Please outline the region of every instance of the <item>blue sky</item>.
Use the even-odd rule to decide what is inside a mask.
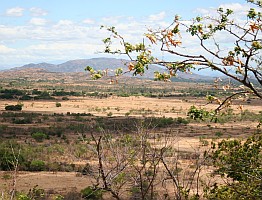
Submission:
[[[0,8],[0,69],[3,69],[23,65],[29,63],[38,63],[42,62],[59,63],[73,59],[80,59],[104,56],[96,53],[103,50],[103,45],[101,41],[106,35],[105,31],[99,29],[100,25],[116,26],[120,32],[132,41],[136,38],[142,37],[147,27],[159,27],[167,25],[171,22],[175,14],[179,14],[183,19],[188,20],[195,16],[208,12],[212,13],[213,9],[223,5],[242,10],[248,7],[244,0],[214,0],[210,1],[206,0],[200,0],[196,1],[190,0],[137,0],[127,1],[115,0],[22,0],[2,0]]]

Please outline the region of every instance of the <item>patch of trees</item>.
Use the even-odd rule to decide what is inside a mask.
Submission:
[[[21,90],[15,89],[3,89],[5,90],[0,90],[0,98],[5,99],[12,99],[16,97],[14,96],[21,96],[25,94],[25,92]]]
[[[20,104],[16,104],[18,105],[9,105],[5,106],[5,110],[10,111],[21,111],[22,109],[22,105]]]
[[[55,91],[52,92],[52,96],[82,96],[83,94],[81,92],[69,91],[60,90],[60,91],[55,90]]]

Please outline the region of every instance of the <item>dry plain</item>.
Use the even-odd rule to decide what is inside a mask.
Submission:
[[[134,129],[138,121],[142,121],[146,118],[179,118],[186,119],[187,123],[173,124],[149,129],[150,137],[148,141],[159,149],[163,145],[168,145],[182,152],[186,156],[180,161],[181,168],[189,168],[193,161],[188,155],[193,155],[209,149],[211,140],[219,141],[224,138],[245,138],[256,131],[258,122],[247,115],[259,115],[262,110],[261,99],[252,99],[248,103],[242,99],[236,100],[222,112],[232,111],[237,119],[224,119],[217,123],[213,121],[196,121],[188,119],[187,112],[192,105],[209,110],[215,109],[219,104],[213,103],[208,104],[205,97],[182,96],[158,97],[151,98],[139,95],[124,97],[112,94],[106,97],[97,96],[69,96],[67,100],[63,100],[61,96],[56,96],[50,100],[8,100],[0,99],[0,114],[6,113],[5,109],[6,105],[24,104],[22,113],[36,113],[40,115],[27,124],[13,123],[14,118],[0,118],[1,127],[8,127],[9,132],[15,135],[13,139],[20,144],[30,144],[32,148],[36,148],[40,153],[37,157],[49,162],[65,163],[66,165],[83,166],[87,163],[97,167],[97,159],[89,154],[84,144],[79,143],[79,136],[85,135],[89,139],[90,131],[74,131],[71,127],[93,126],[95,120],[104,120],[105,126],[116,127],[109,132],[113,134],[125,134],[126,129],[128,134],[137,133]],[[86,75],[81,73],[69,75],[53,73],[47,74],[38,70],[33,77],[30,72],[23,75],[18,75],[14,77],[12,73],[3,73],[3,77],[8,79],[3,81],[3,87],[15,87],[21,89],[35,89],[52,91],[56,89],[75,90],[93,92],[91,88],[116,91],[120,89],[125,92],[126,85],[135,85],[131,87],[152,89],[164,94],[174,90],[178,94],[184,94],[180,91],[196,88],[203,92],[212,89],[213,85],[201,83],[158,83],[151,81],[138,79],[134,82],[129,78],[124,84],[119,86],[109,85],[108,80],[95,83],[87,79]],[[16,189],[25,193],[37,185],[50,193],[59,193],[64,194],[70,191],[78,191],[93,184],[94,180],[91,176],[83,176],[75,169],[68,172],[61,170],[54,170],[38,172],[31,172],[19,171],[16,180]],[[46,130],[51,127],[58,128],[70,127],[63,134],[66,140],[59,137],[53,136],[41,143],[34,142],[30,131],[40,129]],[[0,174],[0,192],[7,191],[12,187],[13,181],[12,176],[14,172],[2,172]],[[67,113],[90,113],[90,116],[72,116]],[[202,173],[203,176],[212,172],[212,168],[207,167]],[[3,140],[9,140],[11,135],[3,135]],[[24,86],[19,84],[21,80],[29,82]],[[245,118],[241,119],[241,113],[245,114]],[[42,77],[47,79],[41,82]],[[58,108],[57,103],[62,104]],[[13,76],[14,80],[10,80]]]
[[[132,125],[132,117],[138,118],[149,117],[170,117],[175,118],[179,117],[186,118],[187,112],[191,105],[201,106],[207,109],[214,109],[218,104],[209,104],[205,106],[206,100],[202,98],[190,98],[186,101],[182,98],[152,98],[137,96],[123,97],[112,96],[108,98],[78,97],[70,97],[70,100],[64,101],[58,98],[55,100],[22,101],[23,107],[23,112],[31,112],[48,114],[57,113],[90,113],[96,116],[108,117],[109,112],[111,118],[129,118]],[[156,134],[159,132],[170,131],[174,132],[176,136],[171,140],[174,147],[186,152],[199,150],[201,146],[200,137],[210,141],[214,138],[216,133],[220,132],[224,132],[223,137],[245,137],[251,134],[256,128],[257,122],[247,121],[243,122],[241,121],[217,123],[207,122],[196,122],[192,121],[187,125],[176,126],[163,129],[154,130],[151,134]],[[64,192],[72,190],[80,190],[86,186],[91,185],[93,180],[89,177],[83,176],[77,176],[77,172],[18,172],[17,185],[17,190],[27,191],[36,185],[48,191]],[[239,107],[240,103],[245,104],[243,108],[252,112],[257,113],[262,110],[262,107],[259,100],[254,100],[250,103],[238,102],[230,107],[236,112],[240,112]],[[66,159],[68,163],[83,164],[90,161],[72,156],[68,158],[70,156],[63,156],[57,159]],[[8,180],[0,178],[0,188],[9,188],[12,183],[12,179]],[[15,104],[15,101],[0,100],[0,109],[2,113],[5,105]],[[46,124],[39,124],[35,123],[28,125],[17,125],[5,123],[11,126],[33,126],[31,127],[45,126]],[[56,107],[56,102],[61,102],[61,107]],[[8,172],[0,172],[1,178]],[[129,113],[128,117],[126,113]]]

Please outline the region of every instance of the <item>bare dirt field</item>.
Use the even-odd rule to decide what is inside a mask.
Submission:
[[[148,116],[167,117],[186,117],[189,108],[193,105],[205,108],[206,110],[214,109],[219,105],[215,103],[211,104],[207,104],[207,101],[203,98],[188,98],[185,102],[184,98],[152,98],[137,96],[128,97],[124,97],[112,96],[113,97],[106,98],[76,97],[70,97],[70,100],[66,101],[63,101],[60,99],[49,101],[20,101],[23,105],[23,111],[29,112],[52,113],[65,113],[69,112],[76,113],[89,113],[93,114],[97,116],[106,116],[108,112],[112,112],[112,116],[125,116],[126,113],[130,112],[130,115],[139,116],[143,114]],[[262,108],[262,104],[261,100],[254,100],[250,105],[245,102],[238,101],[231,105],[231,107],[235,112],[239,112],[240,105],[243,110],[248,110],[251,112],[258,113]],[[5,105],[14,104],[18,101],[12,101],[0,100],[0,110],[4,110]],[[61,102],[61,107],[56,107],[56,102]]]
[[[55,191],[59,193],[63,193],[66,191],[75,190],[79,191],[87,186],[92,184],[92,181],[86,176],[80,176],[76,174],[78,173],[72,172],[54,172],[56,173],[50,172],[22,172],[22,171],[18,173],[17,184],[16,188],[17,187],[19,191],[22,191],[27,192],[35,186],[38,185],[39,188],[42,188],[48,191]],[[3,178],[0,182],[0,187],[3,188],[11,188],[12,182],[12,180],[3,181]],[[0,172],[0,176],[2,177],[6,174],[8,174],[8,172]]]

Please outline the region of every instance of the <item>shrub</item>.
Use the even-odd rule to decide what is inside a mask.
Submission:
[[[220,175],[220,176],[230,180],[230,184],[222,185],[215,184],[209,189],[208,194],[208,199],[261,199],[262,193],[261,186],[262,168],[261,170],[262,162],[261,156],[262,154],[262,133],[256,133],[249,137],[244,141],[238,139],[232,140],[223,140],[219,142],[217,146],[213,143],[213,151],[211,155],[214,165],[216,169],[215,173]],[[227,181],[225,179],[225,184]]]
[[[43,140],[48,138],[46,134],[41,132],[37,132],[32,134],[32,138],[36,140],[38,142],[43,142]]]
[[[33,160],[32,162],[31,160],[30,167],[30,171],[44,171],[45,169],[45,162],[41,160]]]
[[[61,103],[57,102],[56,103],[56,107],[61,107]]]
[[[87,199],[97,200],[102,198],[103,191],[102,189],[89,186],[90,187],[84,188],[86,189],[81,190],[82,198]]]
[[[69,100],[69,98],[67,97],[62,97],[62,100]]]
[[[188,120],[181,117],[179,117],[176,119],[176,123],[181,124],[185,124],[185,125],[189,123],[189,121]]]
[[[49,199],[44,190],[45,189],[38,188],[38,185],[34,186],[32,189],[31,188],[27,194],[21,193],[17,195],[17,199],[20,200],[44,200]]]
[[[205,117],[206,119],[209,115],[209,112],[203,109],[198,109],[194,106],[191,106],[187,114],[189,117],[195,120],[197,119],[204,120]]]
[[[107,113],[107,116],[111,117],[113,114],[114,113],[111,112]]]
[[[146,122],[150,124],[151,123],[155,125],[157,126],[155,127],[163,128],[168,126],[174,123],[175,122],[173,118],[169,117],[168,118],[164,117],[158,118],[152,117],[154,118],[148,118],[147,117]]]
[[[16,104],[18,105],[9,105],[5,106],[5,110],[14,111],[21,111],[22,109],[22,105],[20,104]]]
[[[24,95],[19,99],[22,100],[31,100],[31,97],[28,95]]]
[[[14,163],[16,162],[15,157],[16,156],[18,158],[20,166],[23,167],[23,164],[24,166],[26,162],[24,157],[23,157],[20,153],[18,157],[17,155],[19,154],[15,151],[15,155],[13,154],[11,149],[6,147],[2,147],[0,150],[0,170],[6,171],[13,170],[14,168]]]
[[[27,117],[20,119],[18,118],[14,118],[13,121],[14,124],[31,124],[32,122],[32,117]]]

